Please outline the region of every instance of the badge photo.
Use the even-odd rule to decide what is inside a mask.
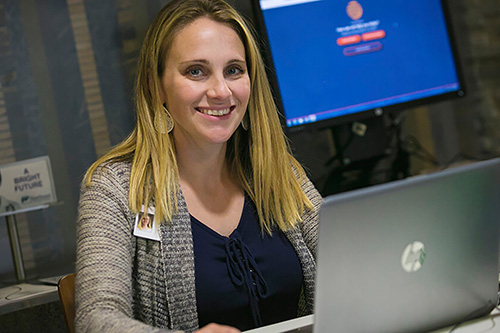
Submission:
[[[154,217],[155,209],[154,207],[149,207],[146,214],[144,211],[144,206],[143,206],[140,213],[137,214],[135,218],[134,229],[134,233],[133,231],[134,236],[153,240],[158,241],[160,240],[158,230],[158,226],[156,225]]]

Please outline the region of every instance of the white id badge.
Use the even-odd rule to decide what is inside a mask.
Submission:
[[[140,213],[137,214],[135,219],[134,230],[133,235],[139,237],[153,240],[160,241],[158,230],[154,217],[155,209],[154,207],[148,207],[148,213],[143,215],[144,210],[144,206],[143,206]]]

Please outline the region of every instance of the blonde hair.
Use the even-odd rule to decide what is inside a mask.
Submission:
[[[93,164],[85,176],[86,184],[90,187],[92,175],[98,166],[108,162],[132,160],[129,194],[129,207],[134,212],[139,212],[142,206],[150,203],[153,197],[155,202],[155,220],[160,221],[171,221],[173,215],[177,210],[177,197],[179,190],[179,179],[174,142],[171,134],[161,134],[156,131],[154,125],[155,113],[164,112],[160,95],[162,77],[164,73],[164,66],[169,48],[176,35],[180,30],[200,17],[206,17],[231,27],[241,39],[245,47],[247,64],[251,85],[251,91],[247,112],[250,125],[248,131],[238,128],[228,142],[226,158],[229,165],[244,189],[256,206],[262,228],[270,233],[274,225],[283,230],[294,227],[305,210],[312,208],[312,204],[301,188],[301,182],[305,181],[305,171],[291,154],[289,146],[280,124],[278,114],[268,82],[263,61],[252,33],[242,17],[232,7],[222,0],[173,0],[161,9],[153,21],[147,33],[140,52],[136,90],[137,123],[130,136]]]

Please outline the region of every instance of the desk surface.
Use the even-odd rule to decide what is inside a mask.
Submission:
[[[307,326],[312,324],[314,320],[313,319],[313,315],[305,316],[286,321],[275,324],[270,325],[246,331],[243,333],[272,333],[285,332]]]
[[[52,302],[58,301],[58,295],[57,286],[34,284],[29,284],[23,283],[0,289],[0,315],[39,305]]]
[[[500,312],[498,309],[494,309],[488,316],[483,317],[463,323],[457,327],[447,327],[433,332],[435,333],[455,332],[460,333],[500,333]],[[302,317],[279,323],[251,330],[243,332],[246,333],[275,333],[291,331],[312,324],[314,320],[312,315]]]

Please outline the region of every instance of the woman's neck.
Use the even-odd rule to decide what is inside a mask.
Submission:
[[[203,147],[182,145],[180,147],[176,145],[176,152],[177,162],[181,183],[187,183],[192,187],[201,190],[207,190],[215,187],[224,186],[228,180],[233,178],[229,171],[226,160],[226,144],[208,145]]]
[[[177,162],[179,170],[180,184],[183,195],[189,212],[200,221],[217,232],[222,235],[227,236],[237,227],[240,218],[244,203],[244,192],[234,176],[231,172],[226,160],[226,146],[225,144],[218,149],[204,149],[200,150],[194,149],[177,150]]]

